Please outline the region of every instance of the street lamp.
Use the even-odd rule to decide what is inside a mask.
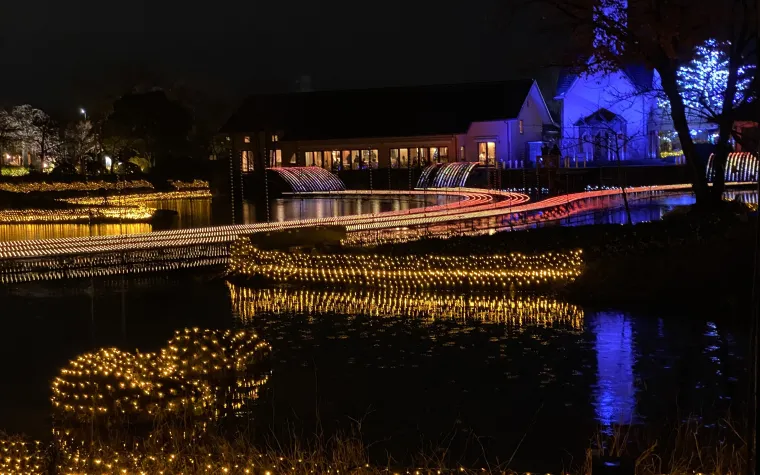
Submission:
[[[82,114],[84,116],[84,120],[87,121],[87,113],[85,109],[84,108],[80,108],[79,110],[80,114]]]

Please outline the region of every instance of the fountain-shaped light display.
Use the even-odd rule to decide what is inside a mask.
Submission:
[[[453,162],[442,166],[435,175],[432,181],[432,188],[441,188],[464,187],[472,169],[477,165],[477,163],[471,162]]]
[[[424,168],[420,177],[418,180],[416,187],[419,188],[428,188],[431,183],[431,175],[438,169],[439,165],[437,164],[432,164]]]
[[[340,179],[329,171],[319,167],[277,167],[268,169],[279,175],[291,188],[295,192],[324,192],[345,190],[345,185]]]
[[[754,153],[748,152],[735,152],[729,154],[726,161],[725,172],[725,182],[729,183],[734,182],[750,182],[758,180],[758,160]],[[713,182],[715,177],[714,162],[714,156],[711,154],[708,160],[707,167],[707,177],[709,182]]]

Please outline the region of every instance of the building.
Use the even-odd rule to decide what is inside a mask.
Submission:
[[[251,96],[233,115],[221,131],[231,142],[232,153],[243,172],[251,172],[265,167],[316,166],[336,171],[349,169],[422,167],[430,164],[457,161],[477,162],[490,166],[518,166],[540,154],[544,130],[554,124],[541,92],[532,79],[498,82],[336,91],[325,91]]]
[[[560,72],[554,99],[559,103],[561,135],[560,148],[562,155],[588,161],[639,160],[656,156],[658,145],[656,131],[658,123],[652,121],[658,103],[651,93],[653,82],[653,72],[642,67],[631,66],[622,71],[610,73],[580,74],[569,68]]]

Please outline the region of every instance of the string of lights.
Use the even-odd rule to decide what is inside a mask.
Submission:
[[[269,282],[309,285],[348,286],[418,289],[457,288],[525,288],[531,286],[571,281],[580,275],[582,267],[581,251],[548,253],[533,255],[514,253],[506,255],[472,255],[468,256],[420,255],[395,256],[350,254],[329,254],[319,255],[262,250],[254,246],[248,238],[242,238],[232,245],[228,269],[229,275],[263,279]]]

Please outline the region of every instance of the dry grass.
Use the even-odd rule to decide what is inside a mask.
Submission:
[[[591,444],[594,448],[588,451],[583,473],[590,473],[592,455],[632,460],[636,475],[657,475],[661,474],[680,475],[691,475],[703,473],[714,475],[733,475],[746,473],[747,463],[747,447],[742,435],[742,428],[725,419],[719,424],[708,427],[704,425],[695,417],[689,417],[664,435],[661,428],[654,428],[662,432],[656,436],[644,429],[627,426],[616,427],[609,436],[598,432]]]

